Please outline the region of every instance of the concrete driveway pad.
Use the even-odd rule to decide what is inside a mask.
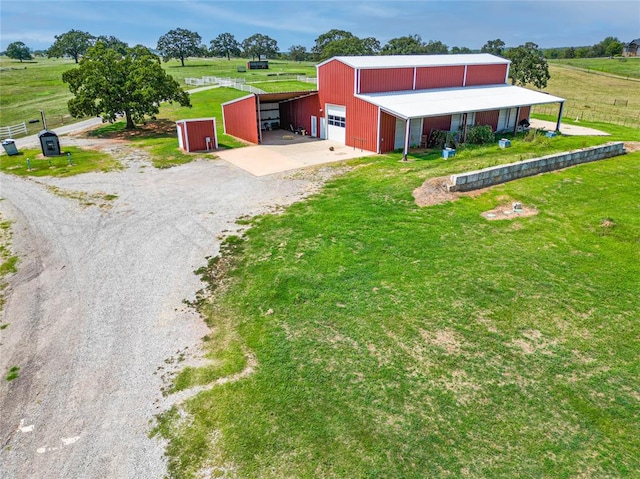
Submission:
[[[323,140],[307,139],[309,140],[288,144],[267,144],[228,150],[223,150],[217,153],[220,158],[256,176],[264,176],[311,166],[374,155],[374,153],[346,146],[330,140]],[[333,146],[333,151],[329,149]]]

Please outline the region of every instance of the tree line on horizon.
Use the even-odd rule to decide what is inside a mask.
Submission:
[[[455,46],[450,48],[440,41],[423,41],[420,35],[416,34],[393,38],[383,45],[374,37],[360,38],[345,30],[333,29],[316,37],[313,47],[309,50],[303,45],[291,45],[287,52],[280,51],[277,41],[269,36],[257,33],[239,42],[232,33],[221,33],[209,42],[209,46],[202,43],[202,37],[196,32],[180,28],[176,28],[159,37],[155,51],[167,61],[173,58],[180,60],[183,66],[186,58],[193,57],[243,57],[255,59],[263,56],[272,59],[285,59],[293,61],[320,61],[336,56],[373,55],[456,54],[486,52],[509,58],[509,53],[527,45],[536,45],[531,42],[515,47],[508,47],[501,39],[489,40],[479,50]],[[88,32],[72,30],[56,36],[54,42],[48,50],[34,52],[22,42],[12,42],[4,53],[10,58],[22,61],[32,59],[34,55],[53,57],[71,57],[77,63],[90,47],[100,41],[117,50],[124,52],[129,45],[113,36],[94,36]],[[535,46],[543,57],[550,59],[590,58],[595,57],[610,57],[622,54],[624,45],[617,37],[608,37],[593,46],[575,46],[541,49]]]
[[[206,48],[199,33],[179,28],[170,31],[159,37],[155,51],[140,44],[133,47],[113,36],[94,36],[87,32],[73,30],[55,37],[55,43],[45,52],[48,57],[72,57],[79,66],[63,73],[62,78],[74,96],[68,103],[69,112],[75,117],[90,116],[101,116],[104,121],[114,122],[119,116],[124,116],[127,129],[132,129],[147,117],[156,118],[161,102],[176,102],[183,106],[191,106],[189,96],[178,83],[161,65],[161,58],[166,62],[172,59],[181,60],[182,67],[188,57],[214,56],[230,58],[242,55],[253,58],[285,58],[296,61],[311,59],[318,61],[337,56],[362,55],[375,55],[471,53],[471,49],[454,47],[451,51],[441,42],[423,42],[419,35],[411,35],[392,39],[383,46],[373,37],[361,39],[346,31],[333,29],[319,36],[310,52],[303,46],[292,46],[288,54],[279,54],[277,41],[268,36],[257,33],[238,43],[230,32],[219,34]],[[529,42],[514,48],[507,48],[502,39],[488,40],[480,51],[511,59],[509,78],[512,84],[524,86],[531,84],[540,89],[545,88],[550,77],[547,60],[536,44]],[[16,42],[7,49],[10,58],[30,59],[31,51],[21,42]]]

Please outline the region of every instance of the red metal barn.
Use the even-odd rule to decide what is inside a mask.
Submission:
[[[383,153],[402,148],[406,156],[409,146],[425,144],[434,129],[465,133],[467,128],[476,125],[490,125],[494,131],[514,131],[521,120],[529,118],[532,105],[554,103],[560,104],[557,128],[559,128],[564,99],[508,84],[510,61],[490,54],[464,54],[460,55],[416,55],[335,57],[317,65],[318,91],[280,98],[272,96],[277,94],[254,95],[224,105],[225,125],[226,132],[255,143],[261,141],[264,105],[269,104],[268,110],[278,112],[278,127],[286,128],[302,126],[314,136],[374,152]]]
[[[252,143],[262,143],[262,130],[303,128],[312,136],[317,136],[317,120],[320,110],[316,91],[301,91],[299,92],[286,92],[253,94],[222,104],[224,127],[225,133]]]
[[[218,148],[216,129],[216,123],[215,118],[204,118],[202,119],[197,119],[181,120],[176,122],[178,136],[179,146],[182,150],[187,152],[206,151]]]

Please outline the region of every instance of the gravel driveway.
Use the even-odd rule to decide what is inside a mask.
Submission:
[[[0,211],[13,222],[13,248],[21,258],[18,274],[9,281],[3,315],[8,327],[0,332],[0,448],[0,478],[160,478],[165,475],[164,442],[148,437],[155,415],[168,405],[162,398],[163,375],[174,359],[186,352],[187,357],[196,357],[201,337],[207,333],[204,323],[182,303],[203,286],[192,272],[207,262],[204,257],[218,253],[220,235],[235,228],[234,219],[267,211],[275,205],[288,205],[313,191],[318,185],[303,175],[255,177],[221,160],[203,160],[166,170],[156,170],[134,152],[119,147],[128,168],[119,172],[87,174],[64,179],[24,179],[0,174]],[[19,378],[10,382],[4,379],[7,369],[19,365]],[[117,199],[104,199],[104,195],[117,195]]]

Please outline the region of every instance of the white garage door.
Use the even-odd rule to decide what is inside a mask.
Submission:
[[[328,139],[344,144],[345,144],[346,134],[346,107],[337,105],[326,105],[327,119],[327,135]]]

